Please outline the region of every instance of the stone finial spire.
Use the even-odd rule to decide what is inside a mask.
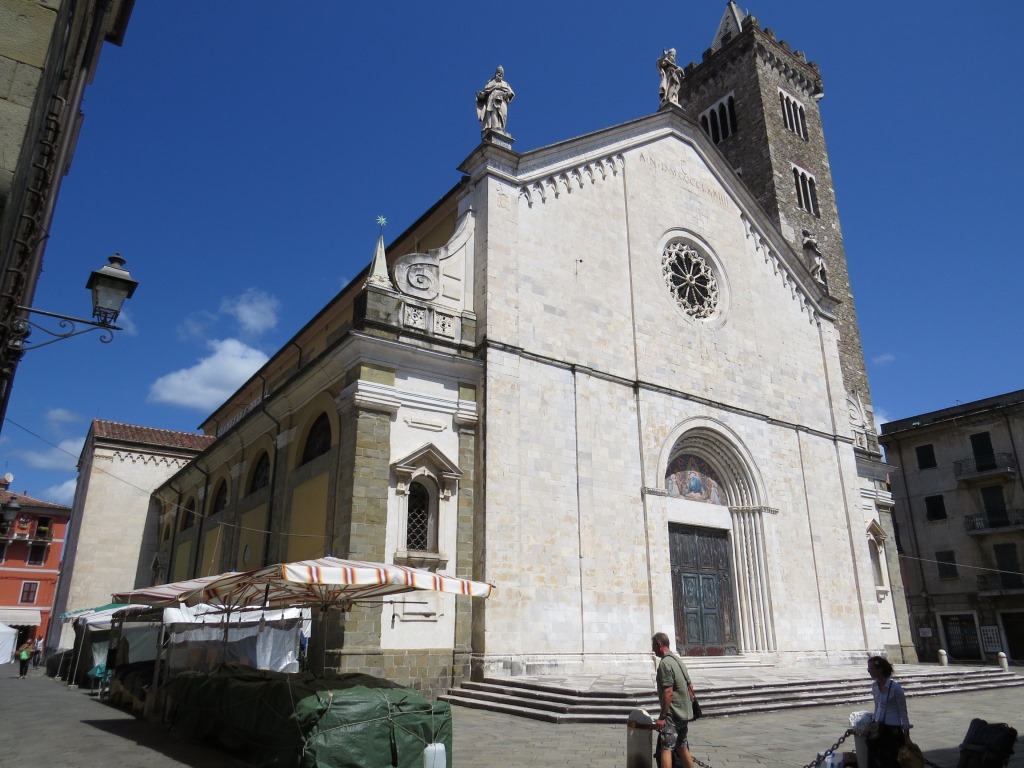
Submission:
[[[387,222],[383,216],[379,216],[377,221],[380,226],[380,232],[371,264],[370,273],[363,287],[372,285],[385,287],[389,288],[393,287],[389,275],[387,265],[383,236],[383,227]]]
[[[712,50],[717,50],[728,37],[738,35],[742,29],[742,24],[747,14],[740,9],[733,0],[729,0],[721,20],[714,37],[711,47]]]

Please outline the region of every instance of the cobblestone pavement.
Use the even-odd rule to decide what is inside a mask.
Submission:
[[[0,666],[0,768],[27,766],[65,768],[241,768],[244,764],[218,749],[178,741],[163,728],[95,700],[85,691],[71,689],[35,670],[27,680],[18,680],[16,664]],[[453,768],[472,768],[489,765],[529,768],[548,766],[588,766],[592,768],[624,768],[626,726],[557,725],[453,706]],[[768,714],[708,718],[692,724],[691,741],[694,755],[715,768],[734,766],[804,766],[832,744],[848,726],[848,713],[859,707],[845,705],[799,709]],[[929,759],[942,768],[953,768],[957,762],[959,744],[972,717],[1009,722],[1020,730],[1024,729],[1024,687],[913,698],[908,703],[914,726],[913,735]],[[1024,742],[1018,742],[1017,754],[1010,760],[1010,768],[1024,768]],[[842,749],[853,750],[852,737]]]

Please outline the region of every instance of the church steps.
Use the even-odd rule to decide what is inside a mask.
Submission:
[[[479,682],[469,682],[439,698],[452,704],[557,723],[595,723],[622,724],[633,709],[657,710],[658,703],[654,692],[644,693],[637,690],[582,690],[568,686],[529,680],[489,678]],[[846,678],[750,683],[717,684],[712,688],[697,690],[705,716],[726,716],[814,706],[848,704],[864,708],[871,701],[865,678],[852,676]],[[1024,677],[1005,673],[995,668],[973,668],[962,670],[900,675],[899,680],[909,697],[1019,686],[1024,686]]]

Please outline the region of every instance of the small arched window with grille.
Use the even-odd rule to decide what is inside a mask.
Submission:
[[[305,464],[328,452],[331,446],[332,437],[330,420],[326,413],[321,413],[314,422],[308,433],[303,451],[301,464]]]
[[[412,482],[409,486],[407,497],[406,549],[410,551],[425,552],[437,552],[437,517],[433,497],[425,485],[419,482]]]
[[[269,484],[270,472],[270,461],[268,453],[264,451],[257,461],[251,476],[248,493],[251,494],[265,487]]]

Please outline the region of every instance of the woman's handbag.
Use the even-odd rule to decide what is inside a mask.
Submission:
[[[696,697],[691,700],[692,712],[692,716],[691,721],[696,720],[702,717],[702,711],[699,703]]]

